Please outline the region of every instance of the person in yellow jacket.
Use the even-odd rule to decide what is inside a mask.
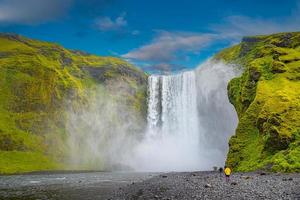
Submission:
[[[224,171],[226,182],[229,182],[230,179],[229,179],[232,172],[230,168],[227,166],[225,166],[224,169]]]

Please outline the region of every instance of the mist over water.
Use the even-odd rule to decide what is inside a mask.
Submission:
[[[132,154],[132,148],[137,145],[139,135],[142,134],[144,127],[144,123],[139,114],[125,103],[126,98],[118,97],[105,89],[100,87],[93,91],[88,91],[89,100],[86,105],[81,107],[71,108],[68,113],[68,120],[66,126],[68,136],[67,141],[69,150],[68,161],[69,167],[73,169],[104,170],[113,170],[128,169],[129,167],[126,163]],[[124,84],[119,83],[114,85],[110,85],[112,91],[117,91],[118,94],[127,92],[128,88],[124,87]],[[122,84],[122,88],[118,86]]]
[[[200,170],[211,170],[213,166],[223,166],[228,149],[228,141],[230,136],[234,133],[237,123],[237,116],[233,107],[229,102],[227,95],[227,83],[238,74],[232,66],[227,66],[221,63],[216,63],[209,61],[192,71],[188,71],[173,75],[153,75],[149,77],[148,84],[148,126],[146,131],[144,140],[136,146],[135,153],[134,166],[136,170],[155,171],[177,171]]]
[[[147,125],[144,124],[141,116],[125,104],[127,98],[120,98],[116,101],[115,96],[101,90],[89,98],[88,107],[70,111],[67,126],[70,163],[74,168],[118,170],[122,168],[126,170],[131,169],[138,171],[179,171],[202,170],[211,170],[213,166],[223,166],[227,154],[229,137],[234,134],[237,123],[237,115],[227,96],[227,83],[238,74],[234,67],[209,61],[201,65],[197,69],[172,75],[151,75],[148,79],[148,104]],[[110,85],[110,91],[115,91],[126,94],[126,88],[122,82],[117,87]]]

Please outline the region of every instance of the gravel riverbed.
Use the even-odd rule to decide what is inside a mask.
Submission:
[[[138,183],[133,183],[122,188],[111,197],[111,199],[163,199],[165,200],[178,199],[182,200],[187,199],[207,199],[218,200],[235,199],[233,200],[250,199],[256,200],[263,199],[277,200],[282,199],[300,199],[300,174],[279,174],[259,172],[253,173],[234,173],[230,178],[230,182],[226,183],[224,176],[219,174],[218,172],[188,172],[184,173],[169,173],[160,175]]]
[[[127,172],[88,172],[80,173],[76,172],[68,173],[56,173],[58,172],[43,173],[32,174],[1,176],[0,177],[0,200],[82,200],[90,200],[107,199],[117,190],[121,187],[131,184],[133,182],[137,183],[157,175],[159,173],[149,173]]]
[[[216,172],[182,172],[160,173],[116,172],[91,172],[87,173],[58,173],[4,176],[0,176],[0,200],[81,200],[89,200],[108,199],[113,200],[162,199],[167,200],[176,199],[180,200],[191,199],[211,199],[216,200],[220,199],[224,200],[229,199],[239,200],[246,199],[253,199],[257,200],[264,199],[270,199],[274,200],[285,199],[300,199],[300,174],[279,174],[258,172],[248,173],[233,173],[230,182],[226,184],[224,176]]]

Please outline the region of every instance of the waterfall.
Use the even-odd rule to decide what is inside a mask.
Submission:
[[[234,133],[237,123],[237,116],[233,106],[229,103],[227,95],[227,85],[230,79],[236,76],[237,74],[233,67],[220,63],[209,61],[192,71],[188,71],[172,75],[151,75],[148,80],[148,114],[147,118],[148,124],[144,139],[136,147],[134,156],[134,160],[131,164],[136,170],[151,171],[177,171],[200,170],[211,170],[213,166],[223,166],[228,149],[228,141],[230,136]]]
[[[140,115],[133,108],[126,105],[124,98],[117,98],[108,91],[101,87],[91,93],[88,105],[81,108],[70,109],[66,126],[68,134],[67,140],[70,153],[69,165],[75,169],[133,169],[139,171],[176,171],[211,170],[213,166],[223,166],[228,149],[228,141],[231,135],[234,134],[237,123],[237,116],[233,106],[229,103],[227,95],[227,83],[238,74],[232,66],[208,61],[193,70],[170,75],[150,75],[148,81],[148,110],[146,131]],[[109,87],[119,88],[112,90],[122,94],[121,85],[125,93],[129,93],[121,82]]]

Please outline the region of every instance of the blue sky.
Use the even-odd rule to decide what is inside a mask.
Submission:
[[[67,48],[83,50],[98,55],[117,56],[127,60],[148,71],[174,71],[187,68],[193,68],[223,48],[239,42],[242,36],[249,35],[266,34],[289,31],[300,31],[300,0],[294,0],[212,0],[206,1],[192,0],[93,0],[0,0],[0,31],[17,33],[29,37],[58,43]]]

